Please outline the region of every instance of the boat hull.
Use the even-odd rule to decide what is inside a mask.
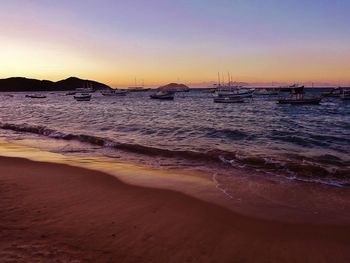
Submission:
[[[307,99],[280,99],[276,102],[279,104],[283,104],[300,105],[316,105],[320,103],[322,99],[323,98],[311,98]]]
[[[39,99],[43,99],[47,97],[45,96],[41,96],[29,95],[25,95],[26,98],[32,98]]]
[[[73,98],[77,101],[89,101],[92,99],[90,98]]]
[[[169,96],[171,95],[165,96],[160,96],[154,95],[150,95],[151,100],[152,99],[165,100],[174,100],[174,96]]]
[[[124,93],[109,93],[111,94],[107,93],[102,93],[103,96],[115,97],[126,96],[126,92],[122,92]]]
[[[239,92],[236,93],[232,92],[234,93],[226,92],[219,92],[218,94],[218,98],[228,98],[226,97],[235,98],[251,98],[253,96],[254,90],[250,91],[244,92],[239,93]]]
[[[244,98],[240,97],[216,97],[218,98],[214,98],[214,102],[217,103],[244,103]]]
[[[91,99],[91,95],[81,95],[79,96],[74,96],[74,99],[77,101],[90,101]]]

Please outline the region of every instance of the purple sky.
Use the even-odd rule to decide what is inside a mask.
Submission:
[[[57,79],[71,75],[98,79],[113,85],[126,85],[134,80],[134,75],[147,82],[156,84],[179,79],[188,83],[215,80],[218,71],[225,72],[230,71],[237,81],[264,82],[276,81],[321,82],[350,82],[350,1],[311,0],[307,1],[293,0],[266,1],[254,0],[195,0],[159,1],[151,0],[117,1],[108,0],[96,1],[78,0],[72,1],[26,0],[9,0],[0,2],[0,20],[2,31],[0,38],[0,61],[2,70],[1,77],[17,75],[33,77]]]

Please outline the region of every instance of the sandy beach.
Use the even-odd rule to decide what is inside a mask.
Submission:
[[[174,191],[138,187],[128,185],[111,176],[100,172],[58,164],[31,161],[19,158],[0,157],[0,262],[7,262],[350,262],[350,225],[329,225],[297,224],[269,221],[256,218],[243,216],[216,205],[204,202]]]

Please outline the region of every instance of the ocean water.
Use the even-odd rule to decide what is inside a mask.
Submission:
[[[298,180],[306,183],[325,184],[335,186],[347,186],[350,182],[350,103],[336,98],[324,98],[320,105],[276,105],[277,96],[256,96],[251,100],[241,104],[214,104],[212,94],[201,90],[185,93],[177,93],[174,101],[160,101],[149,99],[150,92],[131,93],[124,97],[106,97],[94,92],[91,102],[76,102],[72,96],[64,96],[64,93],[42,93],[47,95],[47,99],[33,99],[25,98],[25,93],[15,93],[12,98],[6,93],[0,93],[0,138],[12,141],[33,141],[35,146],[64,154],[107,156],[113,158],[130,158],[134,161],[167,169],[178,168],[210,170],[216,175],[222,175],[221,184],[229,184],[230,172],[238,169],[263,177],[287,180]],[[318,91],[311,91],[312,95],[317,95]],[[224,185],[223,189],[230,188]]]

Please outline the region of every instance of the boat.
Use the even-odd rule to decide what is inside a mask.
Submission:
[[[282,92],[290,92],[294,89],[299,87],[299,85],[297,84],[292,84],[294,85],[284,86],[279,87],[279,91]]]
[[[291,94],[293,95],[289,98],[279,98],[277,101],[278,104],[284,104],[301,105],[305,105],[309,104],[313,105],[318,104],[320,103],[323,97],[324,96],[305,98],[304,95],[304,86],[300,86],[302,87],[297,87],[293,88]]]
[[[94,90],[93,85],[91,82],[92,81],[86,81],[84,87],[80,88],[77,88],[75,89],[76,93],[91,93],[95,92],[95,88]]]
[[[160,90],[162,91],[159,91],[154,94],[150,95],[151,100],[152,99],[167,100],[173,100],[174,98],[174,92],[166,91]]]
[[[235,84],[232,80],[232,78],[228,72],[228,80],[229,80],[226,85],[225,83],[220,81],[220,75],[218,72],[218,84],[214,84],[216,89],[216,95],[214,98],[214,102],[219,103],[239,103],[244,102],[245,97],[246,98],[250,98],[252,97],[254,93],[254,89],[245,88],[241,85],[239,84]]]
[[[128,91],[131,92],[143,92],[151,90],[149,89],[151,88],[146,88],[139,86],[131,86],[133,87],[128,87]]]
[[[229,86],[219,86],[217,92],[217,97],[239,97],[248,98],[252,97],[254,93],[254,89],[246,89],[240,86],[233,86],[227,85]]]
[[[77,92],[68,92],[64,95],[68,96],[72,95],[76,95]]]
[[[143,92],[148,91],[151,89],[149,88],[145,88],[144,86],[144,82],[142,79],[142,86],[138,86],[137,84],[137,80],[135,77],[135,85],[133,86],[128,87],[128,91],[133,92]]]
[[[271,96],[278,95],[279,93],[279,89],[273,88],[256,88],[254,94],[257,95],[266,95]]]
[[[237,97],[215,97],[214,100],[215,103],[244,103],[244,97],[240,97],[236,96]]]
[[[350,89],[343,89],[343,91],[341,95],[341,99],[344,100],[350,100]]]
[[[308,98],[300,99],[286,98],[282,98],[278,99],[278,104],[289,104],[298,105],[315,104],[319,104],[321,102],[322,98],[323,97],[317,97],[313,98]]]
[[[85,93],[79,93],[81,94],[74,95],[74,99],[77,101],[90,101],[91,99],[91,94]]]
[[[104,96],[126,96],[127,92],[128,91],[122,90],[107,90],[105,91],[101,91],[101,94]]]
[[[322,96],[327,97],[340,97],[342,94],[342,90],[339,86],[338,88],[334,88],[330,91],[328,92],[324,92],[323,91]]]
[[[25,95],[26,98],[30,98],[43,99],[47,97],[43,95],[35,95],[31,94],[33,95]]]

